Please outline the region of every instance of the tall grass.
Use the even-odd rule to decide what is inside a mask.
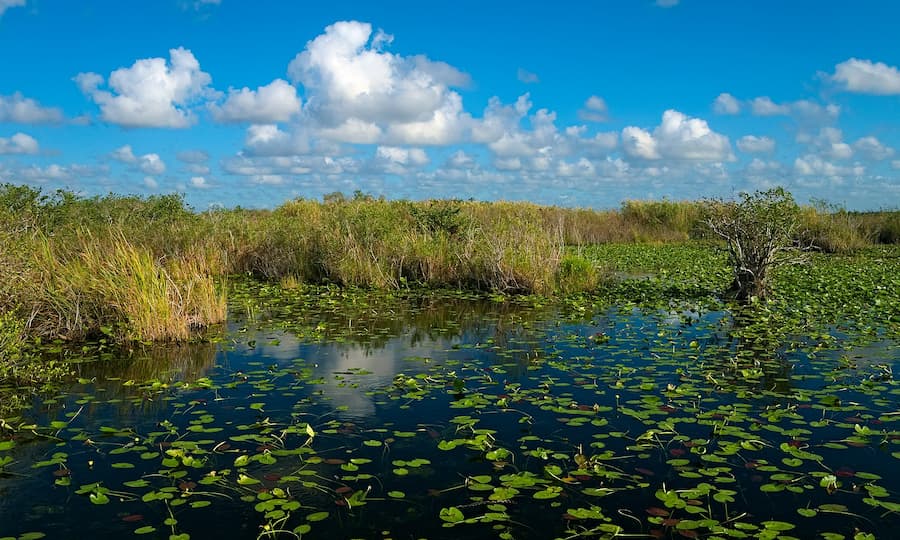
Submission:
[[[214,283],[236,273],[295,286],[306,282],[392,289],[419,286],[549,294],[593,289],[603,284],[603,272],[567,247],[614,242],[671,242],[703,237],[702,222],[710,207],[703,201],[625,201],[620,210],[600,211],[542,206],[527,203],[458,201],[391,201],[358,194],[354,197],[330,196],[323,201],[295,199],[272,210],[231,209],[206,212],[192,212],[179,196],[82,198],[66,192],[44,193],[27,187],[0,185],[0,313],[11,313],[25,324],[29,335],[77,339],[104,334],[118,340],[182,340],[225,317],[225,294]],[[900,242],[900,212],[857,213],[822,205],[804,208],[799,241],[828,251],[845,252],[877,242]]]
[[[560,231],[546,229],[538,206],[507,203],[483,203],[452,201],[431,201],[420,203],[363,198],[337,199],[322,203],[305,200],[291,201],[271,212],[229,212],[212,220],[211,241],[219,243],[228,272],[247,273],[263,279],[289,278],[305,282],[329,282],[343,285],[382,288],[398,288],[412,285],[465,287],[477,289],[547,293],[552,290],[562,248]]]
[[[34,335],[75,340],[104,335],[118,341],[143,340],[187,340],[195,330],[225,320],[225,298],[223,292],[217,291],[211,275],[200,270],[196,260],[184,258],[166,260],[158,259],[145,247],[135,245],[119,232],[102,237],[83,231],[63,244],[53,237],[39,233],[20,240],[16,258],[2,257],[5,269],[16,267],[16,273],[5,271],[0,276],[0,310],[15,313],[26,321],[29,331]]]

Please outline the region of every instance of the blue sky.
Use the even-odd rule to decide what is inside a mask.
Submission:
[[[751,1],[651,0],[527,2],[294,2],[219,0],[160,0],[152,2],[33,0],[0,0],[0,181],[87,193],[182,193],[198,209],[212,204],[273,207],[287,199],[358,190],[394,198],[449,197],[530,201],[608,209],[626,199],[719,197],[779,185],[787,187],[801,200],[822,199],[858,210],[900,206],[900,46],[896,33],[900,3],[892,1]]]

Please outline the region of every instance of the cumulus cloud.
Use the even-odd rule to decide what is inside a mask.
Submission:
[[[6,173],[14,177],[17,181],[21,180],[31,182],[37,182],[41,183],[52,182],[67,182],[81,180],[92,177],[96,177],[108,173],[108,168],[104,166],[77,164],[66,165],[54,164],[43,166],[32,165],[11,170],[7,170]]]
[[[481,118],[473,120],[470,141],[486,145],[493,155],[495,166],[505,170],[526,170],[536,172],[549,172],[564,158],[576,156],[591,158],[605,158],[618,144],[618,132],[602,132],[590,134],[587,125],[568,126],[562,130],[557,129],[555,112],[543,108],[529,115],[532,105],[529,94],[523,94],[512,104],[504,104],[496,97],[491,98]]]
[[[833,104],[822,105],[808,100],[799,100],[790,104],[791,111],[796,120],[803,124],[808,124],[819,125],[830,122],[837,118],[840,113],[840,106]]]
[[[447,160],[444,166],[447,168],[458,169],[471,169],[477,167],[477,162],[473,156],[468,154],[462,150],[456,150]]]
[[[20,7],[25,5],[25,0],[0,0],[0,16],[1,18],[5,11],[11,8],[16,7]]]
[[[630,126],[623,129],[622,134],[622,138],[623,150],[628,156],[641,159],[654,160],[662,157],[658,149],[658,143],[648,131],[634,126]]]
[[[125,145],[114,150],[110,154],[110,158],[123,163],[133,164],[137,162],[137,157],[134,155],[132,147],[129,145]]]
[[[790,106],[783,104],[777,104],[771,100],[768,96],[756,97],[750,102],[752,113],[758,116],[764,116],[787,115],[790,111]]]
[[[261,174],[259,175],[254,175],[250,177],[250,181],[255,184],[260,185],[282,185],[286,183],[286,179],[283,175],[275,174]]]
[[[752,135],[748,135],[740,138],[737,142],[737,146],[741,151],[749,153],[770,153],[774,151],[775,147],[775,141],[769,137],[763,136],[758,137]]]
[[[377,158],[405,165],[407,164],[419,166],[427,164],[429,159],[425,151],[420,148],[407,148],[384,146],[379,146],[376,150],[376,156]]]
[[[45,107],[33,99],[24,97],[20,92],[16,92],[11,95],[7,96],[0,95],[0,122],[23,123],[33,124],[48,123],[57,123],[63,121],[63,112],[58,108],[51,108]]]
[[[7,138],[0,136],[0,155],[21,154],[37,154],[39,150],[38,142],[32,137],[24,133],[18,132]]]
[[[865,167],[859,164],[855,164],[851,166],[845,166],[837,165],[824,159],[820,156],[812,154],[808,154],[801,157],[796,158],[794,164],[794,169],[795,173],[801,176],[819,176],[829,178],[836,178],[852,176],[862,176],[865,172]]]
[[[421,167],[429,163],[429,159],[426,152],[420,148],[410,148],[387,146],[379,146],[376,150],[374,157],[371,164],[374,169],[389,174],[404,174],[408,173],[410,169]]]
[[[210,183],[205,177],[201,176],[195,176],[190,179],[190,185],[195,188],[202,189],[207,189],[213,187]]]
[[[184,150],[186,151],[181,151],[176,154],[176,158],[183,163],[198,164],[207,162],[210,156],[206,151],[200,150]]]
[[[158,154],[150,153],[138,156],[134,154],[132,147],[129,145],[125,145],[112,151],[109,156],[113,160],[130,165],[148,175],[158,175],[163,173],[166,169],[165,164]]]
[[[858,139],[853,145],[854,148],[869,159],[878,161],[887,159],[895,154],[894,149],[885,145],[873,136],[868,136]]]
[[[834,104],[828,104],[822,105],[812,101],[803,99],[791,102],[777,103],[767,96],[761,96],[750,101],[751,112],[757,116],[789,116],[799,124],[808,128],[814,128],[831,122],[839,116],[841,108]]]
[[[579,118],[586,121],[595,122],[605,122],[608,118],[608,112],[607,105],[604,99],[596,95],[592,95],[586,100],[582,109],[578,111]]]
[[[190,126],[197,120],[190,107],[202,97],[212,95],[210,74],[201,71],[198,61],[189,50],[179,48],[169,50],[170,58],[168,62],[163,58],[150,58],[138,60],[130,67],[117,69],[110,74],[107,82],[109,90],[100,89],[104,84],[104,78],[95,72],[80,73],[74,78],[81,90],[101,108],[101,116],[105,121],[125,127],[150,127],[183,128]]]
[[[157,154],[145,154],[139,158],[138,166],[141,171],[149,175],[158,175],[163,173],[166,169],[165,164]]]
[[[351,157],[338,157],[309,155],[297,156],[250,156],[240,155],[223,161],[223,169],[226,173],[250,177],[261,175],[279,175],[290,176],[316,174],[333,175],[354,175],[359,173],[362,167],[359,161]]]
[[[869,60],[851,58],[835,66],[835,72],[830,79],[837,83],[846,91],[858,93],[881,95],[900,95],[900,70],[881,62],[873,62]]]
[[[706,121],[698,118],[691,118],[675,110],[666,110],[663,115],[661,124],[655,128],[652,134],[644,129],[632,126],[626,127],[622,132],[623,151],[630,157],[651,160],[663,158],[677,160],[710,161],[725,161],[733,159],[729,138],[711,130]]]
[[[732,95],[728,93],[721,93],[715,100],[713,104],[713,109],[716,114],[731,115],[738,114],[741,109],[741,105],[738,99],[737,99]]]
[[[527,84],[535,84],[540,82],[539,76],[532,72],[526,70],[522,68],[518,68],[517,73],[517,79],[521,82]]]
[[[245,150],[248,154],[256,156],[287,156],[308,153],[311,149],[310,137],[306,131],[298,128],[290,132],[285,131],[273,124],[255,124],[248,127],[245,138],[244,145]]]
[[[285,122],[301,111],[301,101],[297,95],[296,88],[283,79],[277,79],[267,85],[263,86],[254,91],[246,87],[239,89],[229,89],[226,100],[222,105],[210,104],[209,107],[214,119],[220,122],[245,122],[262,124],[271,123]]]
[[[850,145],[843,141],[843,134],[841,130],[833,127],[820,128],[819,134],[810,141],[811,146],[820,154],[830,159],[838,159],[836,160],[848,159],[853,156],[853,149]]]
[[[307,95],[305,110],[322,128],[321,135],[343,142],[374,142],[380,140],[403,144],[447,144],[461,139],[467,118],[463,112],[461,96],[450,88],[468,84],[468,76],[446,63],[433,61],[423,56],[404,57],[382,50],[394,38],[380,31],[374,34],[370,24],[354,21],[344,21],[328,26],[323,34],[308,42],[305,49],[290,62],[287,72],[292,80],[303,84]]]

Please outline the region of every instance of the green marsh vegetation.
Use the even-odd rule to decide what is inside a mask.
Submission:
[[[6,186],[0,198],[4,271],[0,281],[3,404],[19,402],[0,414],[0,538],[56,537],[89,521],[96,537],[201,538],[615,538],[889,538],[900,515],[897,349],[900,334],[900,246],[886,245],[895,213],[856,214],[837,209],[789,207],[797,228],[778,245],[807,248],[803,265],[774,265],[766,276],[764,299],[738,304],[726,293],[737,279],[731,253],[702,224],[717,215],[736,216],[728,202],[627,202],[620,211],[596,212],[511,203],[383,201],[362,195],[291,201],[274,210],[190,211],[178,197],[88,199]],[[33,371],[35,365],[73,373],[66,379]],[[750,195],[751,200],[785,202],[772,193]],[[57,382],[37,390],[34,377]],[[814,238],[863,239],[825,243]]]

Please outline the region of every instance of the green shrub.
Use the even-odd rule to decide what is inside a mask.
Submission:
[[[566,254],[560,261],[559,268],[557,272],[557,286],[560,291],[564,293],[585,292],[591,291],[597,288],[601,282],[601,273],[592,261],[579,254]]]
[[[751,194],[741,192],[739,201],[710,200],[706,223],[711,232],[726,242],[733,278],[731,289],[738,301],[747,301],[753,298],[763,298],[768,294],[771,272],[775,268],[799,261],[794,244],[800,221],[800,209],[790,193],[781,188],[776,188],[766,191],[758,191]]]
[[[24,341],[25,323],[11,312],[2,312],[0,315],[0,380],[3,380],[3,365],[13,361],[18,358],[21,352]]]

